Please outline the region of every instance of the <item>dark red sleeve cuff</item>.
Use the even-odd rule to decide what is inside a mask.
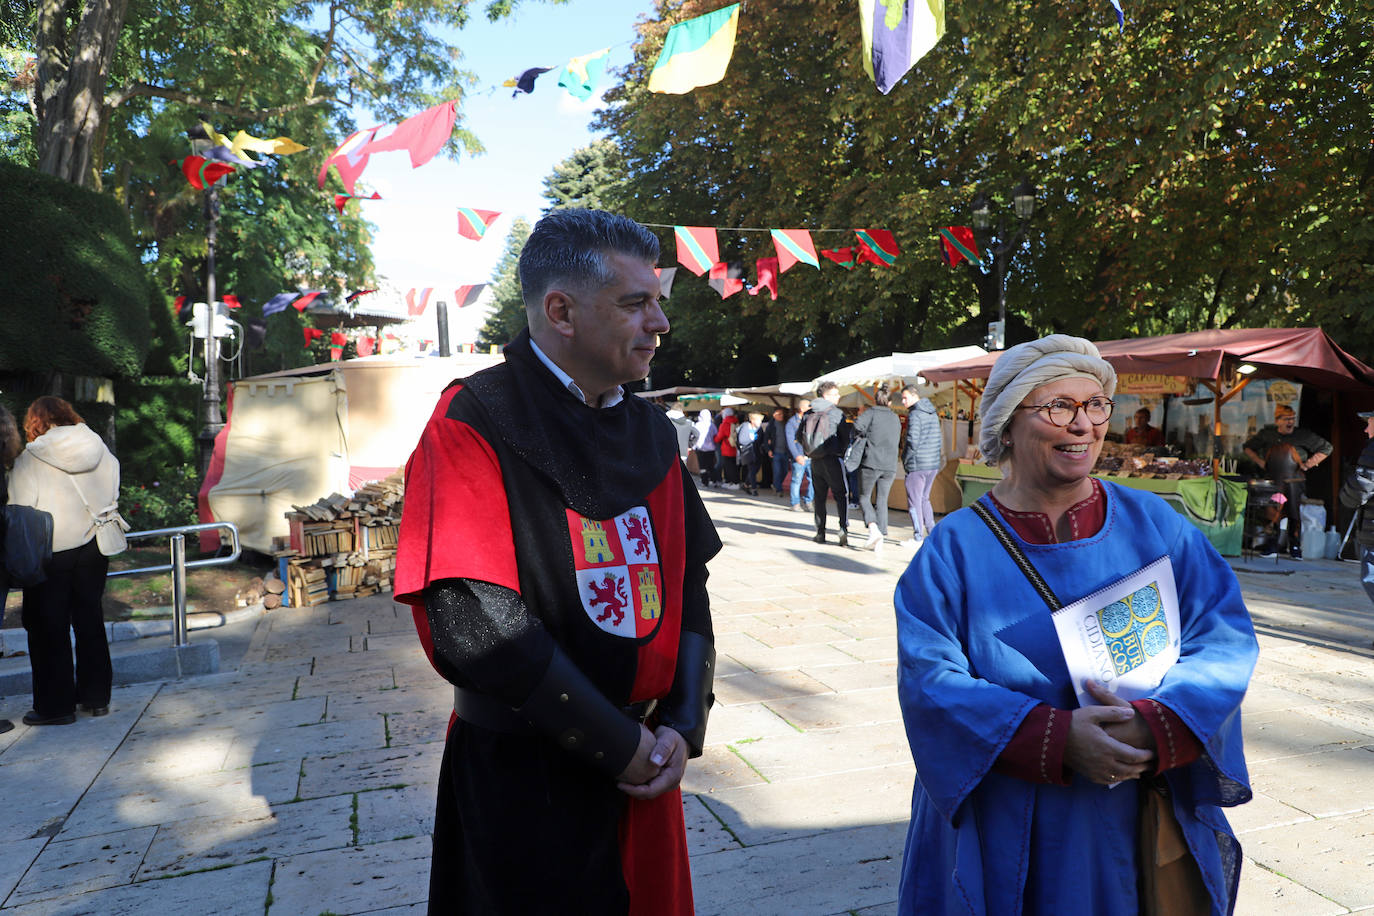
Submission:
[[[1069,731],[1071,712],[1040,703],[1029,712],[994,763],[994,770],[1029,782],[1062,785],[1070,784],[1070,774],[1064,765],[1063,759]]]
[[[1202,745],[1191,731],[1173,711],[1152,698],[1133,701],[1131,704],[1144,719],[1154,737],[1157,755],[1157,774],[1195,762],[1201,755]]]

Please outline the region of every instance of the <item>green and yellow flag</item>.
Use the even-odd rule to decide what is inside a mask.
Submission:
[[[593,53],[571,58],[560,73],[558,83],[580,101],[586,101],[594,92],[604,71],[605,63],[609,47]]]
[[[662,51],[650,75],[648,86],[650,91],[683,95],[695,88],[719,82],[724,76],[732,54],[737,30],[740,4],[736,3],[713,12],[675,25],[668,31]]]

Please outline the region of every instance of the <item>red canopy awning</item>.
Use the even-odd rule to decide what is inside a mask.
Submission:
[[[1265,328],[1212,330],[1143,338],[1097,342],[1098,351],[1119,373],[1176,375],[1215,380],[1221,375],[1226,360],[1257,366],[1263,376],[1281,377],[1333,390],[1366,391],[1374,387],[1374,370],[1339,347],[1319,328]],[[924,370],[922,374],[931,382],[987,377],[1000,352]]]

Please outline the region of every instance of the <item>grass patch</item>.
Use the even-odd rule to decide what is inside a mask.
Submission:
[[[799,733],[805,734],[805,730],[789,720],[776,710],[764,703],[763,706]]]
[[[747,760],[734,745],[727,745],[727,748],[737,757],[766,784],[771,784],[771,781]]]
[[[742,848],[746,846],[739,837],[710,805],[709,805],[704,797],[698,795],[697,798],[725,832]]]
[[[172,879],[197,874],[208,873],[268,860],[268,856],[259,856],[242,862],[232,863],[225,863],[193,869],[189,869],[169,874],[161,875],[147,879],[151,881]]]

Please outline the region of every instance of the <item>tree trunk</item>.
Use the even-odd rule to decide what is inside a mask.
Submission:
[[[39,170],[81,186],[87,185],[92,165],[92,152],[104,114],[104,97],[108,74],[126,12],[128,0],[85,0],[74,29],[67,31],[68,11],[83,0],[41,0],[39,8],[37,87]]]

